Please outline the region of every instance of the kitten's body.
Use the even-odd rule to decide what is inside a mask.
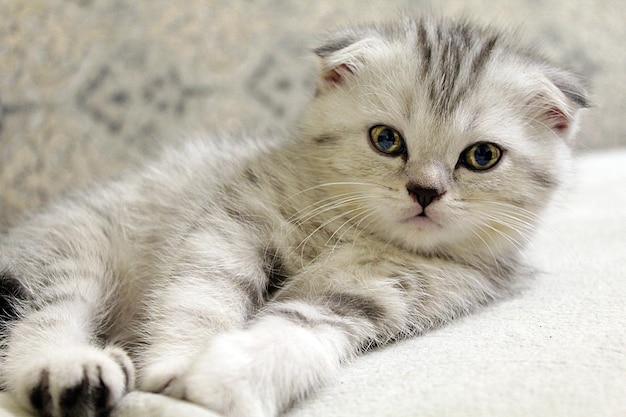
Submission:
[[[293,139],[265,141],[227,138],[193,141],[135,175],[50,208],[9,232],[0,245],[0,265],[5,311],[4,337],[3,384],[25,405],[45,416],[99,415],[109,410],[134,383],[134,367],[138,370],[138,387],[187,399],[232,416],[272,416],[332,374],[340,364],[367,347],[428,329],[504,294],[521,270],[520,252],[550,194],[560,181],[569,153],[565,140],[572,134],[576,111],[585,104],[584,93],[575,78],[508,44],[500,35],[461,24],[407,19],[394,26],[360,28],[338,34],[317,50],[323,65],[318,91]],[[402,134],[402,150],[392,154],[386,135],[378,142],[368,138],[379,124]],[[474,164],[486,161],[495,165],[484,170]]]

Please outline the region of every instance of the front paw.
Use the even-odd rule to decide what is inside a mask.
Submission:
[[[17,384],[17,398],[41,416],[46,417],[97,417],[106,416],[119,401],[125,393],[132,389],[134,384],[134,372],[132,364],[125,352],[118,348],[110,347],[103,350],[91,347],[82,346],[49,353],[43,358],[35,359],[33,365],[26,368]]]
[[[141,391],[162,394],[174,397],[181,397],[177,393],[173,391],[181,377],[183,376],[189,364],[189,359],[185,358],[169,358],[156,361],[153,363],[144,365],[140,373],[138,386]]]
[[[255,358],[237,339],[238,334],[232,334],[227,336],[215,338],[208,348],[192,362],[185,374],[170,385],[168,389],[169,395],[201,405],[224,416],[233,417],[266,417],[275,416],[278,411],[272,384],[264,383],[264,377],[256,372],[261,364],[254,364]]]
[[[265,316],[245,330],[232,331],[216,335],[201,354],[191,363],[186,373],[171,385],[169,394],[199,404],[228,417],[273,417],[297,400],[304,397],[324,380],[337,371],[342,357],[340,353],[347,340],[343,331],[324,325],[314,331],[288,319],[274,316]]]

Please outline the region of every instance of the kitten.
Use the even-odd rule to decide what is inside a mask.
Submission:
[[[341,365],[368,348],[428,330],[503,295],[525,270],[520,254],[571,159],[568,142],[575,130],[578,110],[587,105],[586,93],[577,78],[519,47],[503,34],[459,22],[406,18],[394,24],[353,28],[332,35],[315,51],[322,61],[317,91],[292,139],[260,140],[227,137],[196,141],[166,152],[160,160],[133,175],[49,207],[3,237],[0,252],[3,352],[0,381],[22,404],[42,416],[105,416],[128,391],[137,388],[185,399],[230,416],[274,416],[337,372]]]

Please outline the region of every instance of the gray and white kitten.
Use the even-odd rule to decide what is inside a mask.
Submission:
[[[571,158],[568,142],[575,128],[578,109],[586,106],[586,93],[577,78],[516,45],[502,34],[460,22],[405,18],[394,24],[360,27],[333,34],[316,52],[322,61],[318,89],[292,138],[260,140],[225,137],[194,141],[164,154],[161,160],[126,178],[49,207],[4,236],[0,248],[0,285],[2,293],[2,385],[24,406],[42,416],[103,416],[134,387],[192,401],[230,417],[274,416],[338,371],[341,365],[368,348],[428,330],[505,294],[524,269],[520,255],[553,191],[561,183]]]

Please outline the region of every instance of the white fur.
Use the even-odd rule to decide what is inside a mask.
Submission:
[[[280,411],[280,406],[300,397],[337,372],[341,358],[345,356],[346,335],[330,327],[317,329],[313,332],[280,318],[268,316],[258,321],[249,330],[225,333],[214,338],[210,345],[193,363],[189,371],[173,390],[174,394],[230,416],[243,417],[259,417],[275,415]]]

